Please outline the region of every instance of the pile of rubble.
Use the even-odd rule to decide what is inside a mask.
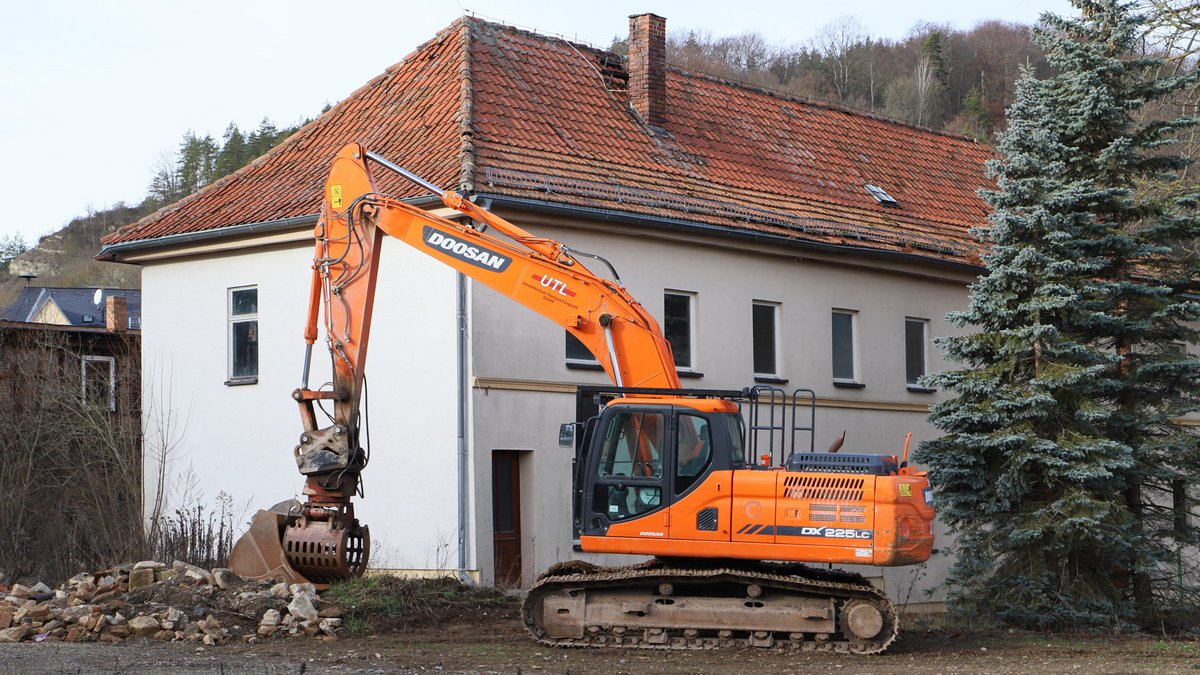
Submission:
[[[41,583],[31,586],[16,584],[7,589],[0,587],[0,644],[24,641],[120,642],[140,635],[162,641],[192,641],[214,646],[237,640],[255,643],[262,639],[283,636],[301,636],[334,640],[342,624],[342,608],[319,597],[314,585],[245,581],[228,569],[219,568],[208,571],[177,560],[171,565],[145,560],[96,572],[76,575],[56,591]]]

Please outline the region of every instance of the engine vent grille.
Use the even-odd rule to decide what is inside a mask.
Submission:
[[[696,529],[699,531],[717,531],[719,510],[716,508],[711,507],[703,509],[697,513],[697,518]]]
[[[814,522],[866,523],[865,507],[860,505],[812,503],[809,507],[809,520]]]
[[[784,482],[782,496],[787,499],[816,500],[847,502],[861,501],[863,497],[864,478],[823,477],[819,476],[787,476]]]

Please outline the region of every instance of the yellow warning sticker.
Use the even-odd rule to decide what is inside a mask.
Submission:
[[[898,485],[899,489],[899,495],[905,497],[912,497],[912,489],[910,484],[906,483],[902,483]]]
[[[330,185],[330,202],[332,208],[339,209],[343,207],[343,190],[342,185],[338,184]]]

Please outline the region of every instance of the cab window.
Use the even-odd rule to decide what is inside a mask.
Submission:
[[[740,414],[735,413],[731,413],[726,416],[725,425],[729,443],[731,463],[736,467],[744,464],[746,460],[743,442],[741,425],[742,421]]]
[[[599,475],[605,477],[657,478],[662,476],[661,460],[665,427],[663,413],[626,413],[618,413],[612,417],[606,430],[604,443],[599,461]]]
[[[678,418],[675,494],[679,494],[689,489],[708,468],[712,460],[712,438],[708,420],[700,416],[688,414],[680,414]]]

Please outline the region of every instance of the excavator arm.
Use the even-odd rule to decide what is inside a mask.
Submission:
[[[306,504],[293,503],[256,515],[249,532],[236,544],[230,566],[245,578],[276,576],[322,582],[358,575],[366,568],[370,536],[354,517],[351,499],[359,490],[359,473],[367,461],[359,435],[360,405],[383,236],[390,236],[478,281],[555,322],[583,342],[618,387],[680,388],[670,348],[654,318],[618,282],[593,273],[577,258],[583,255],[554,240],[537,237],[454,192],[444,191],[354,143],[338,152],[325,185],[322,213],[314,232],[315,250],[304,338],[307,346],[301,387],[292,393],[300,408],[303,431],[294,455],[300,472],[306,476]],[[467,216],[462,221],[445,218],[377,191],[369,162],[392,171],[436,194],[446,206]],[[309,388],[310,362],[322,322],[333,366],[332,389]],[[332,423],[323,426],[318,419],[316,403],[325,400],[333,405]]]

